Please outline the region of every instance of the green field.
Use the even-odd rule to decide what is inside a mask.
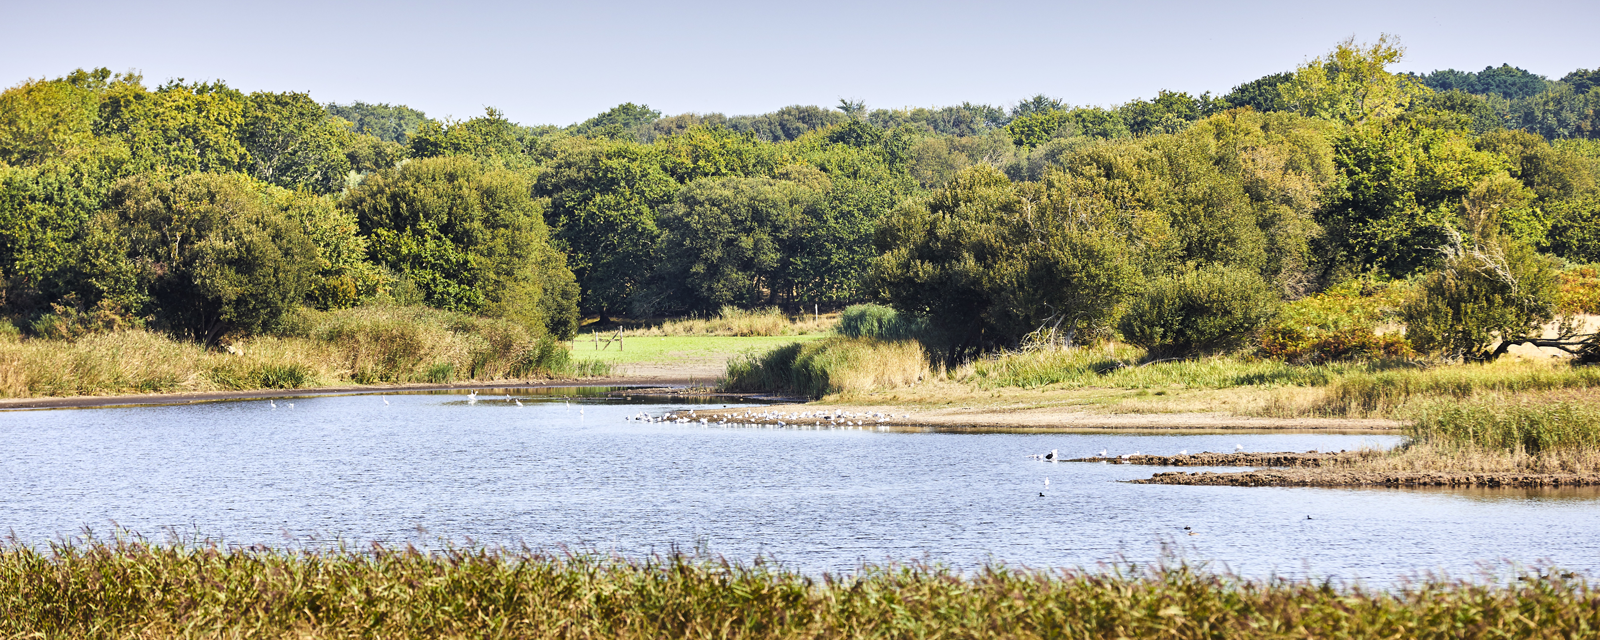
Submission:
[[[719,336],[650,336],[628,337],[625,333],[620,348],[614,341],[607,346],[606,337],[616,338],[613,333],[602,333],[598,349],[591,333],[580,334],[572,344],[572,357],[576,360],[600,360],[618,364],[681,365],[703,368],[713,366],[719,368],[735,355],[752,351],[766,351],[782,345],[819,339],[831,334],[821,333],[793,336],[747,337]]]

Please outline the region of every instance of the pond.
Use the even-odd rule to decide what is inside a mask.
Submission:
[[[704,406],[690,401],[606,397],[596,388],[485,393],[474,403],[461,393],[323,396],[171,406],[0,412],[0,529],[31,545],[119,526],[160,541],[169,535],[219,538],[228,543],[291,546],[378,542],[429,547],[467,543],[616,552],[630,556],[698,549],[742,562],[762,556],[807,572],[850,571],[864,562],[934,561],[968,569],[991,561],[1040,568],[1181,558],[1253,576],[1329,577],[1383,584],[1433,570],[1473,578],[1485,563],[1548,563],[1593,574],[1600,561],[1600,496],[1594,491],[1473,491],[1155,486],[1121,482],[1151,475],[1159,468],[1041,461],[1027,457],[1056,449],[1065,457],[1109,453],[1201,451],[1325,451],[1397,444],[1395,436],[1288,433],[1152,434],[983,433],[739,428],[629,421],[626,417]]]

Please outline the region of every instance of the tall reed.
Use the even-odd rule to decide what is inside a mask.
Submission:
[[[737,337],[802,335],[826,332],[837,322],[837,317],[808,314],[789,316],[776,307],[746,310],[729,306],[722,309],[717,315],[704,318],[696,317],[668,320],[656,326],[627,330],[630,335],[655,336],[733,336]]]
[[[784,392],[816,397],[837,393],[864,392],[882,388],[893,388],[914,384],[927,374],[926,356],[916,341],[882,341],[834,336],[811,342],[786,345],[762,354],[748,354],[730,361],[722,387],[730,391]]]
[[[437,383],[610,373],[606,363],[574,365],[561,342],[535,334],[515,322],[412,307],[364,307],[333,312],[305,312],[286,336],[257,336],[234,341],[216,350],[141,329],[92,334],[72,340],[0,340],[0,397],[30,397],[190,391],[304,388],[335,384],[388,382]]]
[[[0,636],[38,638],[412,638],[1108,638],[1121,637],[1200,638],[1535,638],[1587,636],[1600,626],[1600,598],[1583,577],[1555,570],[1527,571],[1501,583],[1424,579],[1385,592],[1324,581],[1249,580],[1181,563],[1051,571],[991,565],[969,573],[922,565],[866,567],[851,575],[808,576],[767,563],[742,564],[678,554],[631,560],[608,556],[458,548],[432,553],[375,546],[365,552],[240,549],[118,541],[77,546],[57,544],[44,551],[14,544],[0,547]]]

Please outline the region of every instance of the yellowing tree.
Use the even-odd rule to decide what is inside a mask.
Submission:
[[[1338,44],[1333,51],[1298,68],[1292,80],[1280,85],[1281,96],[1287,108],[1307,116],[1324,118],[1351,123],[1363,123],[1392,116],[1405,110],[1415,96],[1429,92],[1426,87],[1410,77],[1391,73],[1386,69],[1403,59],[1404,50],[1396,37],[1384,34],[1373,44],[1357,44],[1353,37]]]

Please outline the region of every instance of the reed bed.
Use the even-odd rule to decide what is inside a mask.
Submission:
[[[627,335],[650,336],[731,336],[738,337],[803,335],[827,332],[839,321],[837,314],[822,315],[808,314],[789,316],[776,307],[747,310],[732,307],[725,307],[715,316],[704,318],[688,318],[669,320],[655,326],[628,330]]]
[[[611,371],[608,363],[573,363],[561,342],[535,335],[516,323],[412,307],[364,307],[333,312],[305,312],[286,335],[242,338],[215,349],[140,329],[93,334],[74,340],[0,340],[0,397],[48,397],[166,392],[306,388],[339,384],[398,383],[517,379],[569,375],[605,375]]]
[[[1375,371],[1353,371],[1331,382],[1321,409],[1330,414],[1357,416],[1392,414],[1410,402],[1434,398],[1469,399],[1491,393],[1519,393],[1600,388],[1600,368],[1537,362],[1507,361],[1487,364],[1466,364],[1423,368],[1415,367]]]
[[[956,379],[986,388],[1005,387],[1031,388],[1055,385],[1067,388],[1202,388],[1219,389],[1246,386],[1324,386],[1350,373],[1393,365],[1382,363],[1334,363],[1315,365],[1296,365],[1280,361],[1223,356],[1142,363],[1144,353],[1140,349],[1118,345],[1069,349],[1049,349],[1003,354],[975,361],[954,371]]]
[[[730,361],[722,386],[723,390],[739,392],[751,391],[793,393],[812,397],[908,386],[916,383],[928,374],[927,358],[919,343],[912,341],[885,341],[834,336],[811,342],[787,345],[762,354],[749,354]]]
[[[634,560],[606,556],[460,548],[431,553],[375,546],[362,552],[221,548],[214,545],[160,545],[120,540],[38,550],[15,544],[0,547],[0,636],[39,638],[394,638],[407,637],[471,638],[1263,638],[1533,638],[1586,636],[1600,626],[1600,599],[1583,576],[1549,569],[1520,572],[1502,581],[1429,578],[1378,591],[1326,581],[1250,580],[1178,562],[1050,571],[991,566],[964,573],[926,565],[865,567],[850,575],[808,576],[767,563],[740,564],[678,554]]]

